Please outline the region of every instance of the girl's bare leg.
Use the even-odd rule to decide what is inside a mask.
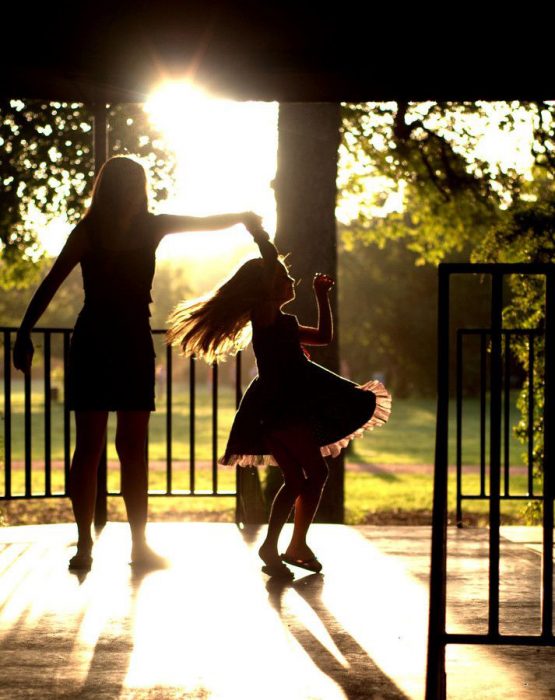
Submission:
[[[274,498],[271,509],[266,537],[259,550],[259,555],[267,565],[280,565],[281,561],[278,549],[278,540],[284,525],[287,521],[296,500],[301,492],[305,480],[300,466],[286,446],[281,432],[273,432],[268,439],[268,449],[276,460],[283,474],[284,482]]]
[[[278,463],[284,475],[284,484],[274,499],[270,515],[267,536],[259,552],[261,557],[268,563],[277,561],[279,557],[278,546],[278,538],[294,504],[295,509],[294,524],[292,539],[286,551],[288,557],[298,560],[308,560],[314,558],[314,554],[306,542],[307,532],[317,510],[328,475],[328,468],[310,428],[305,425],[291,425],[284,429],[272,432],[268,439],[268,447]]]
[[[122,493],[125,504],[132,537],[132,546],[131,561],[135,564],[150,566],[162,565],[164,560],[152,551],[148,546],[146,542],[145,532],[147,520],[148,498],[148,481],[146,451],[146,443],[150,411],[119,411],[117,415],[116,448],[121,465],[121,475]]]
[[[108,413],[104,411],[76,411],[75,415],[76,429],[76,446],[71,465],[69,479],[69,493],[78,530],[77,554],[70,560],[70,568],[90,568],[93,542],[91,530],[93,520],[96,497],[98,465],[105,441]]]
[[[299,425],[291,429],[288,434],[288,447],[302,466],[306,478],[303,483],[300,493],[295,502],[294,525],[291,541],[285,552],[288,558],[306,560],[313,558],[314,554],[306,542],[307,533],[317,511],[328,475],[328,467],[315,440],[312,432],[307,426]]]

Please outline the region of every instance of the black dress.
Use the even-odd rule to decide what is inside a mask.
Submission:
[[[302,422],[311,428],[324,456],[336,456],[352,438],[388,421],[392,398],[380,382],[375,381],[359,386],[311,361],[305,356],[299,340],[298,322],[295,316],[279,313],[274,323],[263,327],[253,324],[253,344],[259,375],[251,382],[241,401],[232,426],[225,454],[219,463],[246,466],[276,463],[266,448],[265,437],[269,430],[285,427],[289,424]]]
[[[155,265],[156,238],[147,229],[155,217],[148,216],[141,224],[137,247],[129,250],[113,250],[100,247],[87,231],[88,245],[81,261],[85,298],[83,308],[78,317],[71,340],[69,363],[69,406],[71,410],[154,410],[155,353],[151,334],[149,305],[152,301],[150,293]]]

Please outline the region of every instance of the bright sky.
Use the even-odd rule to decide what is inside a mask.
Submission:
[[[249,210],[260,213],[268,232],[275,232],[276,213],[272,182],[275,176],[277,159],[277,129],[278,103],[238,102],[212,97],[183,83],[173,82],[161,87],[149,100],[145,107],[155,125],[160,128],[170,149],[175,151],[177,164],[175,195],[157,207],[165,213],[201,215]],[[250,243],[250,238],[242,226],[223,233],[208,233],[167,236],[158,250],[158,258],[174,257],[180,254],[197,257],[211,257]]]
[[[159,204],[152,201],[151,208],[157,213],[182,214],[198,216],[237,211],[253,210],[262,216],[264,227],[274,234],[276,220],[275,199],[272,184],[276,172],[278,103],[236,102],[215,97],[194,89],[185,83],[173,82],[163,86],[150,97],[145,107],[152,121],[161,131],[168,148],[176,153],[176,189],[169,199]],[[235,253],[242,248],[249,248],[252,240],[241,225],[222,232],[189,233],[167,236],[157,250],[157,259],[172,259],[183,256],[201,259]],[[58,254],[69,232],[67,224],[56,220],[46,227],[39,211],[32,213],[34,228],[43,231],[41,241],[49,256]]]

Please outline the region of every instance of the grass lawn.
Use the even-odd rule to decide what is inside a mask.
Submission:
[[[432,478],[430,470],[415,469],[415,465],[432,465],[435,436],[435,401],[431,399],[399,399],[394,401],[393,413],[388,425],[358,440],[348,455],[345,488],[346,521],[352,524],[368,522],[429,522],[432,502]],[[151,519],[179,518],[222,520],[234,521],[235,501],[233,497],[177,498],[151,497],[150,501]],[[196,446],[195,489],[212,490],[212,416],[211,390],[208,383],[198,383],[195,418]],[[185,385],[174,387],[172,427],[173,489],[188,489],[191,485],[188,465],[190,420],[188,393]],[[66,499],[49,499],[33,502],[13,501],[0,504],[0,512],[9,523],[72,518]],[[157,491],[165,489],[166,431],[166,407],[163,399],[151,420],[149,440],[150,488]],[[24,453],[23,400],[22,387],[14,382],[12,404],[12,489],[14,493],[24,493],[24,476],[22,465]],[[44,492],[44,405],[42,393],[33,394],[32,440],[33,450],[32,490],[37,493]],[[476,465],[479,461],[479,405],[476,399],[467,399],[463,420],[463,464]],[[52,403],[52,458],[56,464],[52,474],[53,489],[63,489],[63,412],[61,403]],[[234,398],[231,389],[222,386],[219,393],[217,455],[223,451],[234,413]],[[115,423],[113,415],[109,423],[108,452],[110,489],[119,490],[119,471],[113,446]],[[235,489],[235,469],[218,467],[218,491]],[[482,520],[488,503],[466,502],[462,511],[474,522]],[[511,434],[510,449],[511,465],[521,465],[524,448]],[[478,475],[470,468],[464,479],[464,491],[469,494],[478,492]],[[109,503],[110,519],[125,519],[121,498],[110,498]],[[522,503],[503,504],[503,512],[509,522],[514,520],[522,509]],[[454,463],[454,427],[455,409],[453,404],[450,408],[450,429],[451,435],[450,462]],[[524,477],[520,474],[511,478],[511,489],[521,493],[525,491]],[[452,477],[449,509],[454,512],[454,479]],[[513,403],[511,409],[511,426],[519,419]],[[5,476],[3,470],[0,476],[0,494],[5,489]],[[71,422],[72,440],[75,428]]]

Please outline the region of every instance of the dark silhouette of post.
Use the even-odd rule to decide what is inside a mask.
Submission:
[[[279,112],[278,165],[275,186],[277,209],[277,224],[276,243],[280,253],[291,253],[288,260],[294,277],[300,281],[297,291],[297,299],[287,307],[287,311],[298,315],[301,323],[307,324],[316,323],[317,312],[312,289],[312,278],[316,272],[323,272],[337,278],[337,235],[335,218],[337,165],[340,136],[340,105],[336,103],[282,103]],[[318,520],[328,522],[344,522],[344,464],[342,456],[329,461],[330,474],[317,515]],[[329,346],[322,348],[310,348],[311,357],[333,371],[339,371],[337,289],[330,296],[334,318],[334,340]]]
[[[98,175],[99,170],[108,158],[108,115],[106,103],[96,103],[92,105],[93,121],[93,145],[95,165],[95,175]],[[98,467],[97,484],[97,489],[94,520],[94,525],[97,530],[101,529],[106,525],[107,519],[107,457],[106,440],[102,451]]]

